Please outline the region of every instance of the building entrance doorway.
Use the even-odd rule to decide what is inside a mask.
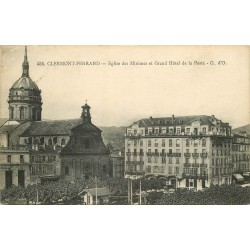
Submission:
[[[9,170],[5,172],[5,186],[6,188],[10,188],[12,185],[12,180],[13,182],[12,177],[12,171]]]
[[[23,170],[18,170],[18,186],[26,187],[25,186],[25,171]]]

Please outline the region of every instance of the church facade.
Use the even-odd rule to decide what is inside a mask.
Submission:
[[[86,104],[82,108],[82,123],[75,127],[71,129],[71,135],[69,141],[65,147],[61,151],[61,166],[62,171],[61,173],[62,177],[68,180],[83,179],[88,179],[92,176],[109,176],[109,151],[105,146],[102,140],[101,134],[101,130],[95,126],[91,123],[90,106]]]
[[[64,178],[69,180],[73,180],[79,178],[89,178],[95,175],[109,175],[109,152],[106,148],[102,139],[101,130],[91,123],[90,106],[86,103],[82,108],[82,117],[78,119],[42,121],[42,102],[41,91],[35,82],[30,78],[29,71],[29,64],[27,54],[27,48],[25,48],[24,60],[22,66],[22,76],[10,87],[8,100],[9,108],[9,119],[0,128],[0,189],[14,185],[19,186],[26,186],[35,182],[39,179],[55,179]]]

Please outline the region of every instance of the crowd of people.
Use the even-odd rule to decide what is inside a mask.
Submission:
[[[250,204],[250,187],[242,187],[238,185],[234,184],[228,185],[224,184],[219,186],[217,185],[213,185],[203,191],[199,191],[195,192],[190,190],[181,189],[177,189],[177,191],[171,194],[163,194],[157,202],[156,204],[163,205],[239,205]]]
[[[81,204],[81,198],[79,194],[82,190],[98,187],[107,187],[115,197],[123,197],[128,196],[128,179],[120,178],[108,178],[92,178],[88,180],[77,179],[77,180],[71,182],[63,180],[46,182],[42,184],[38,184],[28,185],[27,187],[13,186],[11,188],[7,188],[1,191],[1,202],[8,204],[12,204],[16,201],[23,201],[24,204]],[[250,188],[246,187],[244,188],[238,185],[213,185],[205,190],[195,192],[190,190],[178,189],[173,193],[169,193],[165,194],[163,191],[166,182],[159,180],[136,179],[138,180],[133,180],[133,193],[138,194],[141,185],[141,191],[151,191],[148,195],[147,199],[149,204],[174,205],[211,205],[216,204],[220,205],[225,204],[250,204]]]

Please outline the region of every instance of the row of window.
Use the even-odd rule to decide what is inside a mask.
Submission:
[[[40,121],[41,117],[41,112],[39,109],[37,112],[36,108],[32,108],[32,119],[39,119]],[[25,109],[24,107],[20,107],[18,111],[18,118],[22,120],[26,118],[25,115]],[[12,106],[10,109],[10,119],[14,119],[15,118],[14,115],[14,109]]]
[[[250,158],[249,155],[232,155],[232,160],[233,162],[242,161],[249,161]]]
[[[217,168],[213,167],[212,170],[212,175],[218,176],[221,175],[226,174],[230,174],[232,173],[232,169],[230,168]]]
[[[176,158],[169,157],[171,158],[168,158],[168,163],[171,164],[175,164],[173,163],[180,164],[180,158],[176,157]],[[194,158],[192,162],[192,164],[206,164],[206,160],[205,158],[201,158],[200,162],[198,159]],[[147,157],[147,162],[149,163],[153,163],[151,162],[157,163],[159,162],[158,157]],[[184,163],[186,164],[190,164],[191,162],[189,158],[185,158],[185,159]],[[165,157],[162,157],[161,159],[161,163],[163,163],[163,164],[167,162]],[[131,157],[128,157],[127,162],[132,162],[131,159],[132,161]],[[141,156],[139,162],[144,162],[143,156],[142,158]],[[136,161],[135,159],[134,162]]]
[[[235,170],[233,171],[250,171],[250,167],[249,163],[247,164],[241,164],[237,165],[239,164],[234,165],[233,169]]]
[[[34,162],[38,163],[45,162],[51,162],[56,161],[56,156],[50,155],[48,156],[31,156],[31,160],[32,164]],[[20,163],[24,163],[24,155],[20,155],[19,157],[19,161]],[[10,163],[12,162],[12,155],[7,155],[7,162]]]
[[[235,151],[244,152],[249,151],[249,147],[250,148],[248,145],[232,145],[232,150]]]
[[[231,148],[231,144],[229,143],[221,143],[223,142],[219,143],[220,142],[216,143],[212,143],[212,148],[223,148],[221,147],[228,148],[226,147]]]
[[[165,166],[147,166],[146,171],[148,173],[165,173],[166,169]],[[179,167],[175,167],[169,166],[167,169],[168,174],[178,174],[180,173],[180,169]]]
[[[54,166],[50,165],[43,166],[41,165],[39,166],[31,166],[31,174],[51,174],[55,172],[55,170]]]
[[[24,163],[24,155],[20,155],[19,157],[19,161],[20,163]],[[7,162],[10,163],[12,162],[12,155],[7,155]]]
[[[143,149],[139,149],[141,150],[137,153],[137,149],[134,149],[133,154],[134,156],[139,155],[144,155],[144,153]],[[150,149],[148,149],[147,154],[149,154],[153,153],[153,151]],[[156,150],[155,148],[154,153],[157,155],[158,153],[159,155],[159,152],[157,148]],[[130,149],[128,149],[127,155],[130,155],[132,153]],[[181,149],[177,149],[176,148],[175,153],[181,153],[180,150]],[[165,154],[166,153],[165,149],[162,149],[161,154]],[[168,153],[171,154],[173,153],[173,150],[171,149],[169,149]],[[198,149],[194,149],[193,152],[197,154],[198,154]],[[205,154],[206,153],[206,149],[202,149],[202,154]],[[188,149],[186,149],[185,153],[190,153],[190,150]]]
[[[145,133],[146,134],[166,134],[174,134],[181,135],[181,133],[183,133],[190,134],[191,132],[191,128],[186,128],[185,130],[185,127],[181,128],[177,127],[178,128],[156,128],[152,127],[154,128],[146,128]],[[207,128],[206,127],[202,127],[201,133],[204,134],[208,133],[207,132]],[[194,128],[193,132],[191,133],[198,134],[198,128]],[[133,131],[133,135],[136,136],[138,133],[138,132],[135,128]],[[140,133],[142,136],[144,132],[143,129],[140,129],[139,134]],[[132,134],[131,130],[128,130],[128,135],[132,135]],[[216,131],[219,132],[218,127]],[[223,132],[222,128],[221,131],[222,132]]]
[[[188,147],[191,145],[194,145],[192,146],[196,147],[200,144],[199,140],[195,139],[193,140],[187,139],[185,142],[185,146]],[[177,139],[175,143],[172,142],[175,140],[169,139],[168,141],[168,145],[169,147],[173,147],[174,144],[177,147],[180,147],[181,143],[181,140],[179,139]],[[153,144],[155,148],[159,146],[159,143],[157,139],[155,139],[153,143],[151,139],[148,139],[147,142],[148,147],[152,147]],[[133,141],[133,146],[136,147],[139,145],[141,147],[143,147],[143,140],[139,140],[139,142],[136,140]],[[202,139],[201,141],[202,147],[205,147],[206,145],[206,139]],[[166,146],[166,142],[165,139],[162,139],[161,142],[161,146],[164,147]],[[129,139],[127,144],[129,148],[131,145],[131,143]]]
[[[63,138],[59,141],[57,137],[53,137],[55,138],[49,138],[48,141],[48,145],[51,146],[57,144],[61,145],[62,146],[66,145],[66,140]],[[33,139],[33,143],[36,144],[42,144],[42,146],[45,142],[45,138],[43,137],[42,137],[38,139]],[[27,142],[26,138],[25,140],[25,144],[29,143],[30,145],[32,142],[32,138],[30,137]]]
[[[225,148],[224,152],[222,149],[220,150],[217,149],[217,150],[212,149],[212,153],[213,157],[215,155],[231,155],[231,150],[226,150]]]
[[[230,159],[226,158],[212,158],[212,165],[223,165],[223,162],[225,166],[227,164],[230,163]]]
[[[47,162],[51,162],[56,161],[56,156],[54,155],[42,156],[38,155],[40,156],[31,156],[31,162],[34,163],[34,162],[38,163]]]

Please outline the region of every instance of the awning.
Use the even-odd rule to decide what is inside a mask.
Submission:
[[[250,176],[250,172],[245,172],[244,171],[243,176]]]
[[[239,181],[240,181],[244,180],[243,176],[240,174],[233,174],[234,177]]]

